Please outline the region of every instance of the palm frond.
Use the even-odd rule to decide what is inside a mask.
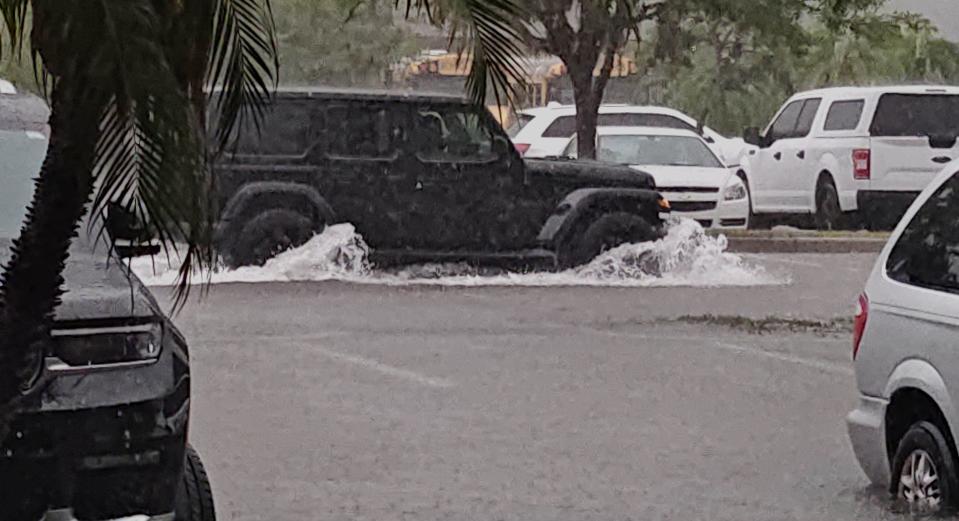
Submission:
[[[213,95],[217,116],[215,142],[217,149],[222,149],[228,144],[236,128],[248,119],[257,130],[270,97],[278,82],[279,63],[272,8],[269,0],[218,0],[214,14],[207,81],[207,88]]]
[[[27,29],[27,16],[29,5],[29,0],[0,0],[0,14],[3,18],[3,22],[10,41],[11,50],[16,54],[18,59],[23,47],[24,35]],[[0,40],[0,58],[4,54],[2,38]]]
[[[449,45],[470,60],[466,88],[468,96],[477,105],[486,104],[490,88],[497,104],[502,105],[504,101],[515,101],[523,87],[526,78],[523,42],[516,24],[527,18],[523,9],[515,0],[406,0],[405,8],[408,17],[411,12],[425,12],[432,23],[439,25],[444,24],[449,28]],[[398,0],[395,7],[401,7]]]

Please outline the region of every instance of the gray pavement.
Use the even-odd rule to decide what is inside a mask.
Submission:
[[[204,300],[191,304],[177,319],[191,343],[194,368],[194,410],[191,438],[208,463],[222,519],[427,520],[437,519],[570,520],[596,519],[839,520],[892,518],[882,493],[869,489],[849,449],[842,418],[856,401],[848,335],[776,332],[759,336],[736,329],[675,321],[679,316],[704,314],[827,319],[846,317],[873,261],[865,255],[789,255],[753,259],[793,279],[790,286],[753,288],[411,288],[333,283],[217,285]]]

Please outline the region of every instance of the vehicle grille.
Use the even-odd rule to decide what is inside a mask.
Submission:
[[[679,186],[675,187],[669,186],[671,187],[659,187],[658,190],[662,193],[719,193],[719,187],[683,187]]]
[[[740,219],[722,219],[720,222],[721,226],[746,226],[746,219],[742,218]]]
[[[718,204],[714,201],[670,201],[670,206],[674,212],[693,212],[711,210],[715,209]]]

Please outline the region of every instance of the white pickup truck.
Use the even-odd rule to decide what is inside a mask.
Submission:
[[[753,146],[744,153],[739,174],[749,188],[753,214],[757,216],[799,214],[813,215],[820,229],[831,229],[849,225],[855,215],[868,227],[883,227],[896,223],[912,201],[944,165],[959,156],[959,87],[932,86],[827,88],[796,94],[785,103],[764,132],[754,128],[746,129],[744,139]]]

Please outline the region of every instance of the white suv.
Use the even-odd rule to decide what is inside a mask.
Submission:
[[[873,483],[885,486],[915,511],[925,513],[959,505],[959,474],[957,470],[956,433],[959,426],[959,357],[956,341],[959,333],[959,163],[955,162],[933,180],[908,211],[894,232],[876,264],[860,299],[854,327],[853,357],[860,398],[859,405],[847,418],[850,440],[862,468]]]
[[[561,155],[570,139],[576,132],[576,107],[553,102],[546,106],[518,111],[516,122],[508,131],[520,153],[529,158],[541,158]],[[693,118],[680,111],[664,107],[605,104],[599,107],[598,127],[658,127],[694,131],[698,131],[698,122]],[[707,127],[703,127],[702,134],[713,150],[728,164],[737,164],[745,146],[744,140],[727,138]]]
[[[755,129],[747,129],[744,138],[754,146],[741,159],[742,174],[750,188],[753,214],[805,214],[815,216],[818,227],[828,229],[844,226],[855,211],[869,225],[881,226],[894,224],[916,196],[945,164],[959,156],[956,138],[959,133],[959,87],[906,86],[902,87],[860,87],[824,89],[797,94],[786,102],[762,135]]]

